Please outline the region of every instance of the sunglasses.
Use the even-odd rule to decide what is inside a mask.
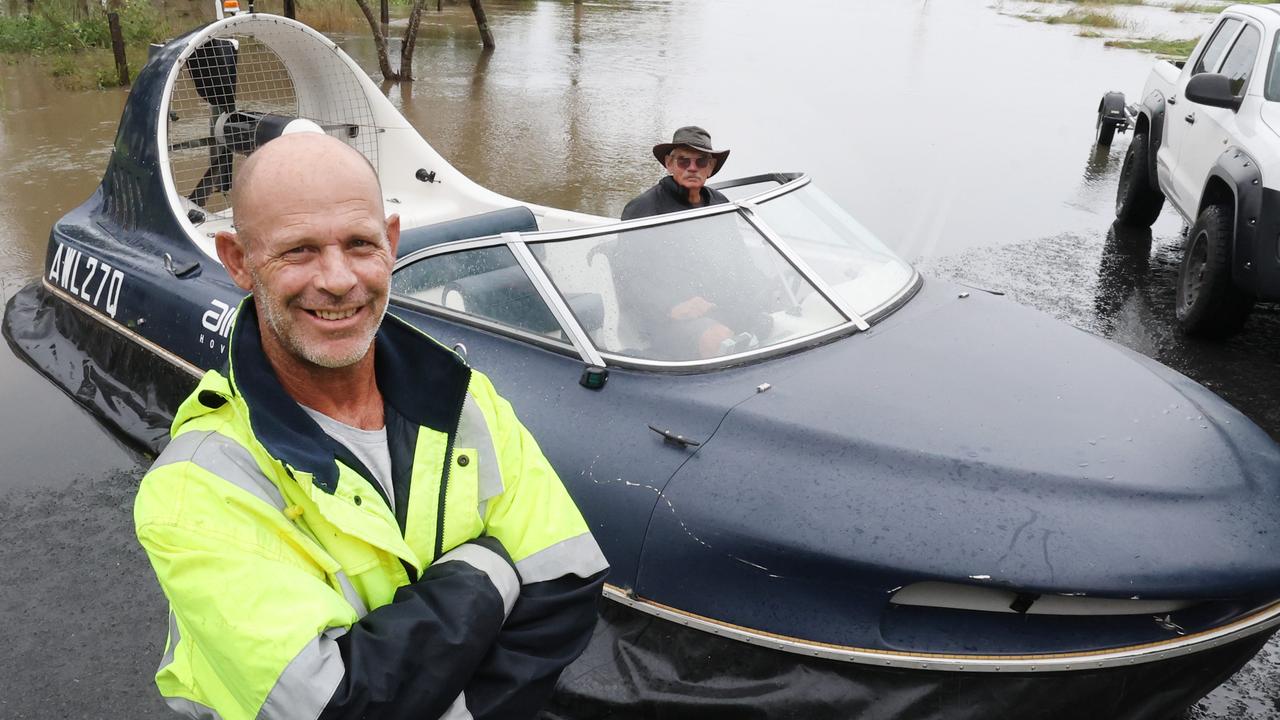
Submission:
[[[710,163],[713,158],[706,156],[700,156],[696,158],[685,156],[676,156],[675,161],[676,165],[681,169],[687,169],[691,163],[695,164],[698,169],[705,169]]]

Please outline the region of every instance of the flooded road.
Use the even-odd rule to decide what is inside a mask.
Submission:
[[[498,51],[483,54],[467,6],[425,13],[413,86],[391,87],[388,94],[425,136],[470,177],[506,196],[615,217],[626,202],[663,173],[647,150],[681,124],[701,124],[734,153],[721,178],[801,169],[924,272],[1006,292],[1016,300],[1160,360],[1210,386],[1280,439],[1280,317],[1274,307],[1258,307],[1242,335],[1221,345],[1186,340],[1170,324],[1182,222],[1168,209],[1149,234],[1117,237],[1111,226],[1114,187],[1128,135],[1101,152],[1092,146],[1094,108],[1106,89],[1139,95],[1152,57],[1076,36],[1075,28],[1028,22],[977,0],[831,0],[743,5],[732,1],[583,3],[487,1]],[[10,353],[0,347],[0,459],[0,606],[15,633],[0,661],[0,717],[164,717],[149,677],[163,645],[163,601],[131,533],[131,495],[147,460],[116,440],[55,388]],[[42,72],[22,64],[0,66],[0,207],[0,286],[6,298],[40,273],[50,222],[91,194],[107,160],[124,94],[55,92]],[[1256,719],[1280,717],[1280,643],[1272,641],[1257,660],[1190,712],[1189,718]],[[335,38],[368,69],[377,73],[371,42],[355,35]],[[1175,21],[1190,36],[1212,19],[1192,14]]]

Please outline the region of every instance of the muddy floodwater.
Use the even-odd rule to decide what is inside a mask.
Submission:
[[[503,195],[610,216],[663,173],[648,149],[683,124],[703,124],[733,155],[718,179],[774,171],[803,171],[925,273],[989,288],[1168,364],[1214,389],[1280,439],[1280,316],[1274,306],[1259,306],[1240,336],[1223,344],[1181,338],[1171,323],[1182,222],[1168,209],[1150,233],[1118,238],[1111,226],[1114,188],[1128,136],[1120,135],[1110,150],[1093,146],[1094,112],[1102,92],[1115,89],[1137,98],[1153,58],[1077,35],[1077,28],[1019,19],[1019,4],[970,0],[877,0],[522,2],[486,1],[498,51],[484,55],[466,5],[426,12],[413,85],[388,87],[387,93],[431,143],[471,177]],[[0,718],[166,716],[150,679],[164,642],[164,602],[132,537],[131,500],[148,459],[112,436],[67,397],[0,345],[0,603],[7,644],[0,656]],[[93,192],[108,156],[125,93],[60,91],[31,63],[0,64],[0,288],[6,298],[40,274],[50,223]],[[1258,658],[1188,713],[1188,718],[1257,719],[1280,717],[1280,644],[1273,640]],[[1208,26],[1213,16],[1143,7],[1133,17],[1153,34],[1192,37]],[[371,41],[353,34],[333,36],[367,69],[377,73]]]

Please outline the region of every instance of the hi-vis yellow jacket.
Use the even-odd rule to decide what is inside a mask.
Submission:
[[[607,563],[572,500],[533,440],[486,377],[406,323],[388,315],[376,339],[375,362],[391,455],[395,512],[368,471],[346,448],[325,434],[281,387],[263,354],[253,301],[242,304],[230,348],[228,377],[210,371],[177,413],[170,443],[144,479],[135,502],[135,528],[170,605],[168,643],[155,681],[172,708],[193,718],[406,718],[533,717],[550,693],[561,670],[581,652],[590,636]]]

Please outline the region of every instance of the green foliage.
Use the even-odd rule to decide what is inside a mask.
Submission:
[[[70,51],[95,46],[97,39],[97,29],[92,22],[66,21],[41,13],[15,17],[0,17],[0,52],[33,52]]]
[[[1188,57],[1198,42],[1197,38],[1174,40],[1159,38],[1148,38],[1141,40],[1110,40],[1105,43],[1107,47],[1112,47],[1141,50],[1176,59],[1183,59]]]
[[[56,78],[64,78],[72,76],[77,72],[78,64],[77,58],[71,55],[59,55],[51,62],[51,74]]]
[[[1121,28],[1127,26],[1124,21],[1106,12],[1100,12],[1073,10],[1062,15],[1047,17],[1043,21],[1049,24],[1072,24],[1090,27],[1107,28]]]
[[[150,0],[126,0],[121,17],[122,34],[127,45],[146,47],[149,43],[158,42],[171,37],[171,30],[159,14],[155,12]]]
[[[93,77],[93,81],[98,88],[106,88],[119,86],[119,76],[113,65],[99,65],[94,68]]]
[[[94,1],[89,12],[83,15],[72,8],[51,3],[37,6],[36,11],[30,15],[0,16],[0,53],[63,53],[110,47],[110,34],[106,12]],[[127,45],[146,44],[163,38],[168,30],[158,18],[148,0],[126,0],[120,13],[122,32]]]

